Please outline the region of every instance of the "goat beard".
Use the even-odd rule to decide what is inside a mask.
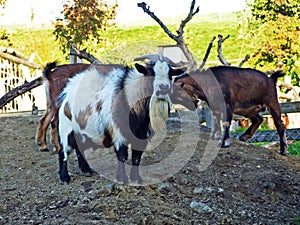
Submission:
[[[160,132],[166,129],[166,122],[168,118],[169,110],[169,101],[165,99],[161,99],[154,95],[152,95],[150,101],[149,110],[150,112],[149,113],[151,126],[154,132]]]

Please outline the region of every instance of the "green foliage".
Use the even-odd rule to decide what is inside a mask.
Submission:
[[[54,31],[47,29],[43,29],[39,30],[33,29],[10,29],[10,31],[8,30],[6,35],[9,40],[9,42],[5,40],[0,40],[0,46],[11,47],[17,51],[28,57],[33,53],[36,55],[34,62],[42,65],[43,67],[46,63],[57,60],[61,63],[65,63],[67,62],[61,51],[59,46],[54,37],[52,33]]]
[[[4,5],[7,0],[0,0],[0,5]]]
[[[55,29],[53,33],[55,36],[56,40],[58,40],[64,54],[68,53],[69,49],[72,44],[78,49],[82,49],[86,48],[89,53],[94,54],[95,52],[94,50],[102,41],[104,44],[106,40],[105,35],[107,28],[113,25],[112,21],[116,15],[117,2],[111,6],[103,1],[95,0],[70,0],[64,5],[63,13],[63,19],[57,19],[55,25]]]
[[[256,50],[251,58],[250,63],[257,67],[263,67],[266,69],[274,69],[279,61],[283,63],[283,69],[292,79],[292,84],[295,85],[300,86],[300,80],[299,76],[300,72],[300,4],[299,0],[255,0],[248,4],[251,11],[251,16],[248,21],[248,28],[247,32],[252,35],[249,37],[253,40],[253,44]]]
[[[288,151],[291,155],[300,156],[300,141],[298,141],[294,143],[289,145],[288,147]]]
[[[1,46],[6,47],[11,47],[12,45],[10,38],[6,30],[5,29],[0,31],[0,36]]]

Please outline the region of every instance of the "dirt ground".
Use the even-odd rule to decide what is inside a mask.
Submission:
[[[157,183],[141,186],[125,186],[117,184],[103,176],[95,175],[88,177],[79,174],[75,154],[69,160],[69,171],[72,178],[71,183],[63,186],[59,181],[57,155],[50,152],[39,152],[35,143],[35,134],[40,116],[23,115],[19,116],[0,117],[0,170],[1,187],[0,192],[0,224],[156,224],[266,224],[270,225],[281,224],[300,224],[300,157],[282,156],[275,151],[245,143],[233,141],[231,148],[221,149],[216,152],[214,148],[208,145],[208,133],[200,132],[197,145],[190,160],[170,177]],[[181,131],[171,124],[163,143],[151,151],[144,153],[142,161],[142,165],[150,165],[170,155],[175,148],[180,145],[180,151],[184,152],[192,144],[188,137],[179,140]],[[216,155],[210,164],[208,156],[211,153]]]

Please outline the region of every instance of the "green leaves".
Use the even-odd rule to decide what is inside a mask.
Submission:
[[[287,74],[293,77],[292,81],[294,85],[300,86],[299,77],[295,74],[300,74],[299,62],[300,60],[300,53],[299,49],[300,43],[300,4],[299,0],[255,0],[250,4],[248,4],[251,10],[251,16],[248,21],[249,25],[249,31],[253,34],[251,38],[257,49],[254,53],[254,55],[251,60],[254,65],[258,67],[267,67],[274,69],[278,62],[283,62],[283,68],[287,73]]]
[[[71,1],[69,0],[63,7],[63,18],[57,19],[54,25],[55,29],[53,33],[56,39],[59,43],[64,54],[68,53],[71,45],[74,44],[76,48],[80,49],[85,48],[92,54],[95,53],[95,48],[98,43],[106,41],[104,35],[107,28],[114,25],[113,20],[115,18],[116,14],[117,3],[110,5],[106,4],[104,1],[96,0],[75,0]]]

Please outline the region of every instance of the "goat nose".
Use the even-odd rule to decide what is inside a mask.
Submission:
[[[169,89],[169,85],[165,84],[160,84],[159,87],[161,90],[165,90]]]
[[[160,84],[159,87],[159,89],[156,94],[157,96],[162,95],[167,95],[169,91],[169,85],[165,84]]]

